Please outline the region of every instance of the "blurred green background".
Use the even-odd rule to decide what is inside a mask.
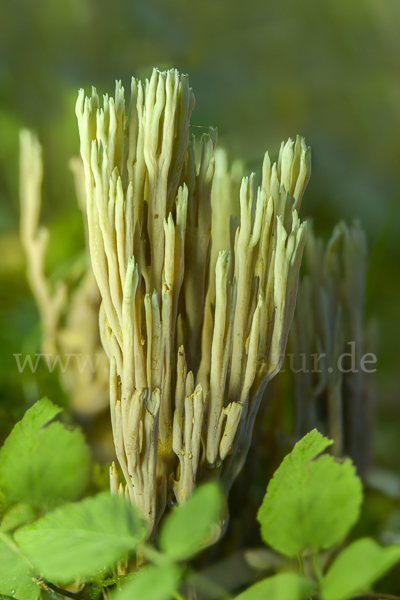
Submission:
[[[153,67],[175,67],[188,74],[197,100],[192,120],[196,134],[209,125],[218,126],[220,145],[227,148],[231,158],[243,157],[249,171],[259,169],[266,148],[276,158],[281,141],[301,133],[313,150],[313,175],[303,204],[302,215],[313,215],[316,231],[327,236],[337,220],[359,218],[368,235],[370,259],[366,309],[379,323],[375,462],[400,472],[399,327],[400,307],[399,246],[400,158],[400,3],[396,0],[203,0],[199,2],[168,0],[0,0],[0,278],[1,312],[0,376],[1,392],[0,414],[4,435],[28,405],[45,394],[60,404],[64,400],[55,375],[40,372],[35,376],[18,373],[13,353],[36,352],[40,335],[38,314],[25,279],[23,254],[18,239],[19,206],[18,193],[18,132],[23,126],[35,129],[44,148],[43,221],[50,229],[51,239],[47,267],[54,280],[62,274],[84,245],[82,218],[77,207],[68,160],[78,153],[78,138],[74,107],[78,88],[95,85],[100,93],[113,93],[115,79],[120,79],[128,90],[131,76],[148,77]]]

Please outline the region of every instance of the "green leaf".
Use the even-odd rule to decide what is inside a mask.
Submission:
[[[179,508],[174,510],[166,519],[160,533],[159,543],[162,551],[174,560],[180,560],[188,558],[199,552],[206,544],[218,519],[222,506],[222,494],[217,484],[212,481],[197,488],[191,497]]]
[[[29,566],[28,562],[21,556],[16,546],[11,537],[3,533],[0,533],[0,574],[1,576],[5,575],[14,570],[18,570],[21,564],[26,572]]]
[[[293,573],[282,573],[263,580],[253,585],[244,592],[237,596],[235,600],[265,600],[269,599],[278,600],[302,600],[315,589],[315,584],[310,580]]]
[[[22,557],[11,537],[4,534],[0,534],[0,594],[4,594],[10,596],[14,596],[20,600],[35,600],[39,595],[39,589],[28,575],[30,567],[29,563]]]
[[[368,590],[373,583],[381,577],[400,560],[400,545],[383,548],[370,538],[363,538],[354,542],[342,551],[332,564],[322,582],[321,589],[323,600],[347,600],[356,594]]]
[[[0,515],[3,515],[7,507],[8,503],[4,493],[0,488]]]
[[[133,580],[123,584],[121,590],[116,589],[111,596],[111,600],[131,600],[135,599],[146,600],[169,600],[178,587],[180,579],[180,569],[174,564],[163,566],[154,566],[146,567],[140,570]]]
[[[1,522],[0,529],[1,532],[9,531],[27,522],[36,518],[36,516],[31,506],[27,504],[22,503],[14,505],[10,508],[4,516]]]
[[[331,442],[314,429],[295,445],[294,449],[283,461],[270,482],[258,515],[262,536],[265,542],[284,555],[295,556],[307,549],[316,550],[330,547],[340,542],[358,519],[362,500],[362,487],[352,462],[348,459],[339,464],[332,456],[326,455],[316,458]]]
[[[27,411],[21,421],[16,424],[0,451],[0,484],[9,501],[27,503],[38,508],[49,508],[63,501],[74,500],[81,496],[87,484],[90,462],[90,452],[79,429],[68,430],[59,422],[48,423],[62,410],[44,397]]]
[[[33,582],[31,577],[22,572],[18,573],[14,572],[6,575],[0,575],[0,593],[9,596],[13,596],[19,600],[35,600],[39,597],[40,591],[37,585]]]
[[[65,505],[35,522],[16,531],[15,538],[20,548],[34,565],[46,578],[66,582],[70,581],[77,577],[88,577],[104,567],[108,567],[135,548],[144,535],[144,528],[141,520],[133,506],[123,498],[104,492],[95,497],[86,499],[78,503]]]

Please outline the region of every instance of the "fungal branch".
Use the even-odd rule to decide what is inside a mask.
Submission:
[[[115,448],[131,501],[142,511],[147,523],[148,538],[153,536],[166,504],[167,493],[173,492],[178,503],[184,503],[199,480],[215,477],[220,478],[226,493],[242,467],[249,447],[254,420],[266,385],[281,367],[295,302],[300,263],[307,231],[297,215],[310,174],[310,152],[301,137],[282,146],[277,164],[272,165],[267,153],[264,161],[262,184],[255,195],[254,176],[242,180],[238,202],[234,192],[238,177],[219,164],[214,188],[216,130],[212,129],[200,139],[200,157],[196,158],[195,140],[189,136],[189,123],[195,101],[186,76],[172,70],[162,74],[155,69],[149,82],[132,81],[130,108],[125,112],[124,90],[117,81],[115,99],[104,96],[102,109],[95,89],[89,99],[80,91],[76,107],[85,175],[90,251],[94,271],[102,297],[99,319],[103,345],[110,360],[110,401]],[[111,487],[118,490],[114,466]]]
[[[209,420],[218,423],[216,431],[209,424],[207,430],[207,458],[209,465],[223,463],[219,468],[224,487],[228,491],[237,475],[243,467],[250,445],[254,422],[266,385],[282,367],[288,334],[294,311],[300,265],[306,237],[306,225],[300,223],[297,213],[311,172],[310,151],[299,137],[294,145],[291,140],[281,147],[277,164],[272,165],[267,152],[263,163],[262,186],[258,189],[252,225],[253,189],[252,179],[243,178],[240,194],[240,225],[236,230],[233,248],[235,289],[231,285],[232,295],[231,323],[227,328],[229,343],[227,366],[223,376],[225,380],[225,391],[222,404],[218,399],[218,390],[211,375],[210,382],[210,401]],[[215,318],[214,338],[219,327]],[[214,369],[214,353],[210,362]],[[218,287],[215,301],[218,308]],[[223,254],[218,259],[223,262]]]
[[[301,437],[302,433],[321,426],[322,412],[316,408],[326,401],[327,427],[330,437],[335,440],[332,452],[337,456],[350,455],[357,467],[359,474],[365,475],[370,455],[369,440],[371,436],[367,434],[371,428],[373,396],[373,373],[363,369],[363,357],[374,358],[375,335],[373,323],[364,324],[364,294],[367,251],[365,233],[357,221],[350,226],[342,222],[336,226],[327,244],[315,236],[311,227],[305,248],[305,274],[300,283],[297,304],[289,341],[292,354],[298,361],[292,370],[296,403],[296,437]]]
[[[108,364],[100,343],[98,328],[99,293],[90,264],[83,269],[79,281],[73,286],[62,281],[51,287],[45,271],[45,262],[49,239],[49,229],[39,225],[41,205],[41,188],[43,172],[42,155],[42,148],[36,136],[27,129],[20,132],[20,236],[26,259],[27,278],[39,311],[42,328],[42,351],[56,366],[60,354],[68,367],[59,374],[63,388],[70,395],[72,410],[82,415],[93,415],[104,410],[108,403]],[[86,212],[86,197],[81,183],[84,179],[82,162],[80,158],[75,157],[70,164],[74,177],[78,200],[81,210]],[[83,357],[97,357],[96,369],[84,368],[77,362],[68,360],[73,355]]]
[[[41,205],[41,189],[43,174],[42,149],[37,138],[26,129],[20,132],[20,194],[21,204],[20,237],[27,259],[27,277],[39,310],[43,331],[43,350],[52,354],[56,354],[56,335],[61,313],[65,306],[66,300],[66,286],[61,282],[53,292],[45,275],[45,257],[49,239],[49,231],[44,227],[39,227],[39,220]]]

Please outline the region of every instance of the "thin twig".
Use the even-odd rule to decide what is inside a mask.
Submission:
[[[60,595],[77,600],[85,600],[85,599],[77,594],[74,593],[63,589],[50,582],[47,582],[48,587],[49,587],[60,594]]]
[[[39,588],[48,593],[51,597],[55,597],[59,598],[59,595],[70,598],[74,600],[85,600],[84,598],[78,595],[63,589],[50,582],[46,581],[40,576],[36,576],[31,579],[37,584]]]

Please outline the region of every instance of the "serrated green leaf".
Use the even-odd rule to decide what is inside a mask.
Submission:
[[[31,506],[24,503],[20,503],[13,506],[7,511],[2,520],[0,527],[0,531],[3,532],[9,531],[21,525],[26,523],[31,520],[35,519],[36,516]]]
[[[321,585],[322,600],[348,600],[354,595],[368,590],[373,583],[381,577],[400,560],[400,546],[391,546],[384,548],[380,546],[371,538],[363,538],[354,542],[340,553],[333,562]]]
[[[284,555],[295,556],[307,549],[316,550],[333,546],[343,538],[358,519],[362,500],[362,487],[352,462],[348,459],[341,463],[336,462],[332,456],[326,455],[316,458],[331,442],[314,429],[295,445],[294,449],[283,461],[270,482],[258,515],[262,536],[265,542]]]
[[[265,600],[269,599],[278,600],[302,600],[315,589],[315,584],[309,579],[305,578],[293,573],[282,573],[263,580],[253,585],[234,599],[237,600]]]
[[[0,594],[4,594],[8,596],[12,596],[20,600],[35,600],[39,597],[40,591],[37,585],[33,582],[31,577],[22,572],[18,573],[14,572],[7,575],[0,575]]]
[[[48,423],[62,410],[44,398],[27,411],[21,421],[16,424],[0,451],[0,484],[9,501],[27,503],[35,507],[44,508],[52,507],[64,501],[75,500],[81,496],[87,483],[90,464],[90,454],[82,433],[77,429],[70,431],[58,422]]]
[[[325,437],[318,431],[314,429],[303,437],[294,447],[290,454],[285,458],[283,462],[287,459],[296,468],[306,467],[310,461],[314,460],[319,455],[330,446],[333,444],[333,441]]]
[[[95,497],[86,499],[78,503],[65,505],[30,525],[25,526],[16,532],[15,538],[19,546],[35,567],[49,579],[67,582],[79,577],[88,577],[104,567],[108,567],[123,557],[130,551],[134,550],[144,535],[144,528],[141,520],[133,506],[123,498],[104,492]]]
[[[0,594],[15,596],[20,600],[36,600],[39,594],[39,590],[28,574],[30,567],[29,563],[20,555],[11,537],[5,534],[0,534]]]
[[[172,512],[166,519],[160,533],[159,543],[162,551],[174,560],[180,560],[188,558],[194,555],[207,544],[207,539],[216,523],[222,507],[222,494],[217,484],[212,481],[197,488],[193,494],[184,505]]]
[[[44,397],[38,401],[30,408],[26,412],[22,420],[17,423],[13,430],[13,431],[21,429],[28,437],[30,433],[44,426],[61,413],[63,409],[52,402],[46,397]],[[25,418],[29,414],[29,418]]]
[[[24,560],[18,551],[18,549],[10,536],[4,533],[0,533],[0,575],[6,575],[14,570],[18,570],[21,564],[26,571],[29,566],[28,561]]]
[[[180,579],[180,569],[174,564],[163,566],[151,566],[141,569],[132,581],[127,582],[122,585],[121,590],[115,589],[111,596],[111,600],[131,600],[135,599],[146,600],[169,600],[178,587]]]

